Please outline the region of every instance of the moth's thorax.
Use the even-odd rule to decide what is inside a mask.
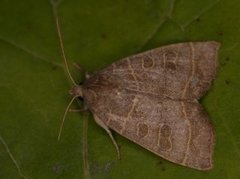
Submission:
[[[79,86],[74,86],[69,92],[72,96],[76,96],[81,97],[83,96],[82,87],[81,85],[77,85]]]

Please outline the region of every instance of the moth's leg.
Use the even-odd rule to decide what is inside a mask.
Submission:
[[[82,68],[79,64],[75,63],[72,63],[74,67],[85,74],[85,78],[87,79],[91,76],[89,72],[82,69]]]
[[[83,108],[84,109],[73,109],[71,108],[67,111],[72,112],[83,112],[87,110]]]
[[[79,109],[75,109],[71,108],[67,111],[71,112],[83,112],[88,110],[87,106],[85,105],[84,104],[83,108]]]
[[[101,119],[100,119],[95,115],[94,114],[94,118],[96,122],[96,123],[104,129],[105,129],[106,133],[107,132],[111,139],[116,149],[117,153],[117,158],[120,159],[120,153],[119,148],[114,138],[113,137],[111,132],[107,126],[103,123]]]
[[[72,63],[74,67],[80,71],[84,71],[83,70],[80,65],[74,62]]]

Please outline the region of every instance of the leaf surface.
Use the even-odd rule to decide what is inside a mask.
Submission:
[[[240,97],[239,93],[240,85],[240,59],[240,38],[239,34],[240,18],[240,2],[236,0],[229,1],[213,0],[203,0],[198,2],[189,0],[152,0],[138,1],[106,0],[98,1],[94,0],[82,1],[64,0],[57,2],[58,6],[53,6],[51,1],[17,0],[8,1],[4,0],[0,3],[0,122],[0,178],[11,179],[24,177],[29,179],[78,178],[83,178],[87,176],[87,168],[82,167],[86,161],[89,165],[89,176],[93,179],[108,179],[135,178],[139,179],[166,178],[232,178],[238,178],[240,174],[240,125],[239,121],[240,113]],[[215,40],[223,43],[220,50],[218,75],[211,89],[201,102],[207,110],[216,129],[215,168],[209,171],[202,172],[177,165],[167,161],[155,155],[124,138],[116,134],[114,135],[121,148],[121,160],[116,160],[116,152],[106,132],[95,123],[92,117],[77,113],[69,113],[63,131],[61,140],[57,142],[58,129],[65,109],[70,99],[67,91],[71,88],[63,70],[63,62],[59,44],[53,11],[55,7],[58,13],[66,54],[75,80],[80,82],[83,77],[80,72],[70,65],[74,62],[79,64],[90,73],[99,70],[124,57],[149,49],[168,44],[187,41],[194,41]],[[88,147],[88,155],[83,160],[83,150],[87,140]],[[86,139],[86,129],[88,134]]]

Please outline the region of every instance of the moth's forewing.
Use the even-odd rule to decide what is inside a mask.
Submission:
[[[212,161],[214,146],[214,130],[206,114],[197,101],[208,89],[216,74],[217,60],[217,54],[219,46],[217,42],[192,42],[188,43],[180,43],[162,47],[122,59],[90,77],[83,86],[83,93],[86,104],[90,110],[110,128],[129,139],[160,156],[168,160],[178,164],[201,170],[206,170],[212,168]]]

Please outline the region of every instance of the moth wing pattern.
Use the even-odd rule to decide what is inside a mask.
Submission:
[[[181,43],[169,45],[151,50],[125,58],[112,64],[97,75],[106,75],[115,80],[120,79],[114,82],[121,86],[132,91],[147,93],[155,95],[160,95],[174,99],[192,99],[194,98],[199,99],[209,88],[213,79],[215,78],[218,61],[217,63],[218,56],[217,52],[219,48],[220,44],[213,41],[207,42],[199,42]],[[110,73],[113,76],[109,76]]]
[[[213,162],[214,135],[213,128],[209,120],[207,115],[203,110],[200,104],[196,102],[185,102],[169,100],[161,100],[157,98],[141,95],[135,95],[132,104],[126,103],[121,104],[129,107],[126,115],[119,114],[119,112],[106,112],[108,111],[97,112],[98,116],[107,126],[123,136],[129,139],[156,154],[172,162],[182,165],[201,170],[206,170],[212,168]],[[134,97],[130,95],[129,98]]]
[[[214,142],[214,131],[207,115],[197,101],[208,89],[216,74],[217,62],[217,52],[220,44],[211,40],[210,42],[198,42],[182,43],[165,46],[125,58],[113,64],[92,76],[83,84],[83,93],[86,104],[92,113],[98,117],[107,126],[122,135],[158,155],[168,160],[182,165],[201,170],[206,170],[212,168],[212,161]]]

